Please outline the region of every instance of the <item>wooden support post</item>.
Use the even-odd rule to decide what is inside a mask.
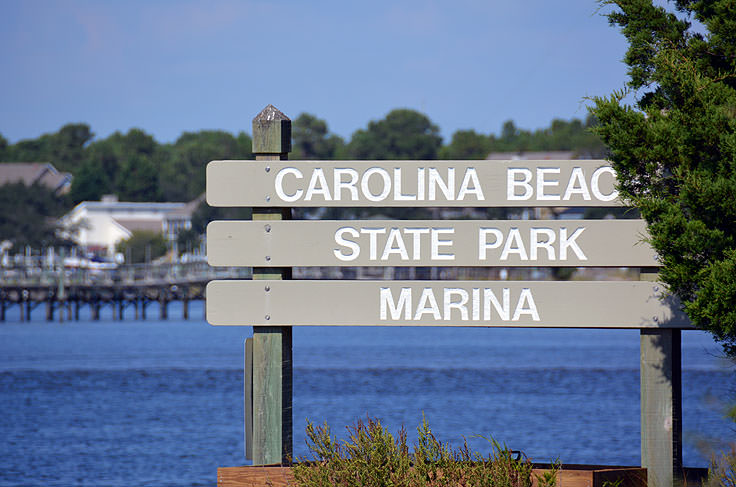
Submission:
[[[285,463],[291,460],[292,452],[292,327],[254,327],[253,344],[253,414],[252,459],[254,465]],[[257,161],[271,161],[286,160],[291,147],[291,120],[270,104],[253,119],[253,152]],[[291,268],[253,268],[253,280],[291,279]],[[274,220],[291,219],[291,210],[286,208],[260,208],[253,211],[252,220]],[[263,170],[270,171],[270,167],[266,165]]]
[[[0,321],[5,321],[6,319],[6,302],[4,294],[0,300]]]
[[[93,300],[91,304],[92,318],[92,319],[96,321],[100,319],[100,302],[99,298],[93,298]]]
[[[146,307],[148,303],[147,302],[145,298],[143,298],[141,304],[141,319],[144,320],[146,319]]]
[[[124,316],[125,302],[124,298],[121,296],[117,304],[118,306],[118,314],[120,321],[124,320]]]
[[[245,460],[253,460],[253,337],[245,339],[244,368],[244,414],[245,436]]]
[[[672,487],[682,475],[682,424],[681,331],[677,329],[642,329],[640,333],[640,384],[641,406],[641,466],[647,468],[647,486],[652,487]],[[642,269],[640,280],[656,281],[656,269]]]
[[[159,300],[159,304],[160,318],[162,320],[166,320],[168,317],[168,300],[166,296],[162,295]]]
[[[74,303],[74,318],[77,322],[80,318],[80,298],[78,294],[75,298]]]
[[[188,320],[189,316],[189,307],[188,290],[185,290],[185,294],[182,299],[182,310],[183,318],[184,320]]]
[[[32,298],[29,291],[29,293],[25,301],[26,311],[26,317],[27,321],[31,321],[32,303]]]
[[[51,295],[47,295],[46,300],[46,320],[49,321],[53,321],[54,317],[54,299]]]
[[[58,304],[59,312],[59,322],[63,324],[64,318],[64,309],[66,302],[66,293],[64,279],[64,275],[65,269],[64,265],[65,255],[65,249],[61,248],[59,256],[59,265],[58,286],[56,300]]]

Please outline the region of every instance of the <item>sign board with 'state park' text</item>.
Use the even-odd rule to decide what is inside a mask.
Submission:
[[[214,266],[270,266],[281,267],[304,266],[471,266],[532,267],[550,266],[567,267],[654,267],[659,265],[654,250],[643,240],[648,236],[644,220],[459,220],[428,220],[270,221],[213,221],[207,227],[207,261]]]

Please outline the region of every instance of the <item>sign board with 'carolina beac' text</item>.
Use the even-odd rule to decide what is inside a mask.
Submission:
[[[207,201],[211,206],[278,207],[359,207],[372,206],[395,207],[530,207],[621,206],[615,186],[615,172],[606,161],[593,160],[553,161],[484,161],[213,161],[207,165]]]

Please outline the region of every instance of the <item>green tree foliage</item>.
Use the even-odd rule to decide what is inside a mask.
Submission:
[[[6,156],[6,153],[8,149],[8,142],[6,138],[1,134],[0,135],[0,161],[4,161]]]
[[[480,134],[472,130],[458,130],[453,135],[450,144],[443,146],[440,151],[439,158],[449,160],[464,160],[485,159],[491,151],[491,141],[490,137]]]
[[[62,240],[56,235],[59,228],[58,219],[68,208],[64,199],[60,198],[50,189],[37,183],[27,186],[21,182],[0,185],[0,241],[8,240],[17,248],[27,245],[37,248],[56,244]]]
[[[131,237],[116,244],[116,251],[121,253],[125,257],[125,262],[129,264],[136,263],[143,263],[152,261],[166,254],[167,250],[167,242],[162,233],[142,230],[132,232]]]
[[[431,122],[427,116],[416,111],[407,109],[397,109],[388,113],[383,120],[369,122],[368,127],[355,132],[347,148],[348,156],[354,159],[381,160],[427,160],[436,159],[443,140],[439,134],[439,128]]]
[[[296,160],[329,160],[338,159],[344,149],[345,143],[341,137],[333,134],[329,134],[327,123],[313,115],[306,113],[302,113],[292,124],[292,151],[290,158]]]
[[[191,201],[202,193],[205,187],[205,172],[206,164],[212,160],[223,159],[252,159],[251,148],[246,146],[251,138],[241,133],[236,139],[232,134],[222,131],[201,131],[191,133],[185,131],[174,144],[166,147],[166,162],[162,166],[159,175],[159,183],[163,199],[167,201]]]
[[[736,356],[736,198],[736,31],[736,4],[731,0],[709,1],[676,0],[673,7],[667,8],[646,0],[611,0],[604,3],[615,7],[608,15],[610,23],[621,28],[630,45],[624,61],[629,65],[629,88],[637,93],[634,105],[624,103],[625,92],[617,92],[607,97],[594,98],[593,112],[600,121],[597,131],[610,149],[613,166],[618,171],[621,193],[638,207],[648,223],[652,244],[659,254],[663,265],[659,277],[683,302],[686,312],[697,327],[711,331],[729,353]],[[697,20],[703,26],[693,30],[691,19]]]
[[[62,127],[56,134],[45,134],[36,139],[24,140],[7,147],[5,151],[0,151],[0,156],[4,162],[52,162],[59,171],[74,171],[84,160],[85,147],[91,141],[94,136],[88,124],[68,124]]]
[[[451,160],[476,159],[484,159],[492,152],[560,151],[573,151],[578,157],[587,158],[596,158],[605,157],[606,149],[602,141],[591,129],[596,126],[597,120],[590,114],[584,122],[574,118],[569,121],[554,118],[549,127],[532,131],[518,128],[512,120],[504,122],[499,136],[492,134],[487,136],[471,130],[462,130],[455,132],[449,144],[443,147],[440,152],[440,158]]]
[[[152,136],[139,129],[133,128],[126,134],[116,132],[105,139],[91,143],[88,147],[82,165],[74,174],[71,193],[72,200],[76,203],[88,200],[99,200],[103,194],[118,194],[121,200],[140,201],[157,201],[161,200],[158,182],[158,167],[162,160],[162,152],[160,147]],[[138,170],[137,165],[142,166]]]

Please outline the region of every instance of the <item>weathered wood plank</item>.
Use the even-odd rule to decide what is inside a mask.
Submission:
[[[455,326],[629,328],[691,328],[689,322],[674,299],[660,300],[661,292],[656,284],[637,281],[571,282],[537,281],[278,281],[228,281],[211,281],[207,288],[207,320],[214,325],[231,325],[246,324],[275,326],[288,323],[297,325]]]
[[[644,240],[648,236],[644,220],[571,220],[567,221],[501,220],[456,221],[428,220],[406,221],[384,220],[359,221],[214,221],[207,226],[207,252],[209,264],[215,266],[469,266],[537,267],[542,266],[597,267],[637,267],[658,265],[655,252]]]
[[[253,397],[252,458],[255,465],[271,464],[284,462],[292,456],[292,348],[290,327],[253,327],[253,376],[252,393]],[[290,148],[291,120],[270,104],[253,119],[253,151],[257,160],[238,164],[247,167],[257,166],[266,173],[263,165],[287,159]],[[270,281],[291,278],[291,270],[253,267],[253,283],[265,279]],[[253,220],[268,221],[290,219],[290,208],[263,208],[252,212]]]
[[[253,337],[245,339],[244,346],[244,416],[245,460],[253,460]]]
[[[207,166],[207,202],[213,206],[279,207],[363,207],[367,206],[400,207],[534,207],[618,206],[622,204],[615,189],[615,173],[606,160],[528,161],[284,161],[262,160],[258,161],[212,161]],[[268,144],[277,136],[269,136]]]
[[[681,331],[676,329],[662,329],[658,330],[641,330],[640,342],[641,448],[642,466],[646,467],[648,472],[648,485],[652,487],[668,487],[676,484],[682,468],[682,432],[681,347]]]
[[[564,465],[558,472],[556,485],[560,487],[603,487],[607,485],[618,485],[622,487],[646,487],[646,469],[637,467],[620,467]],[[241,467],[218,468],[218,487],[292,487],[296,485],[292,469],[288,467],[276,466],[258,467],[245,466]],[[550,472],[549,468],[536,466],[532,470],[532,487],[538,486],[536,476]]]

